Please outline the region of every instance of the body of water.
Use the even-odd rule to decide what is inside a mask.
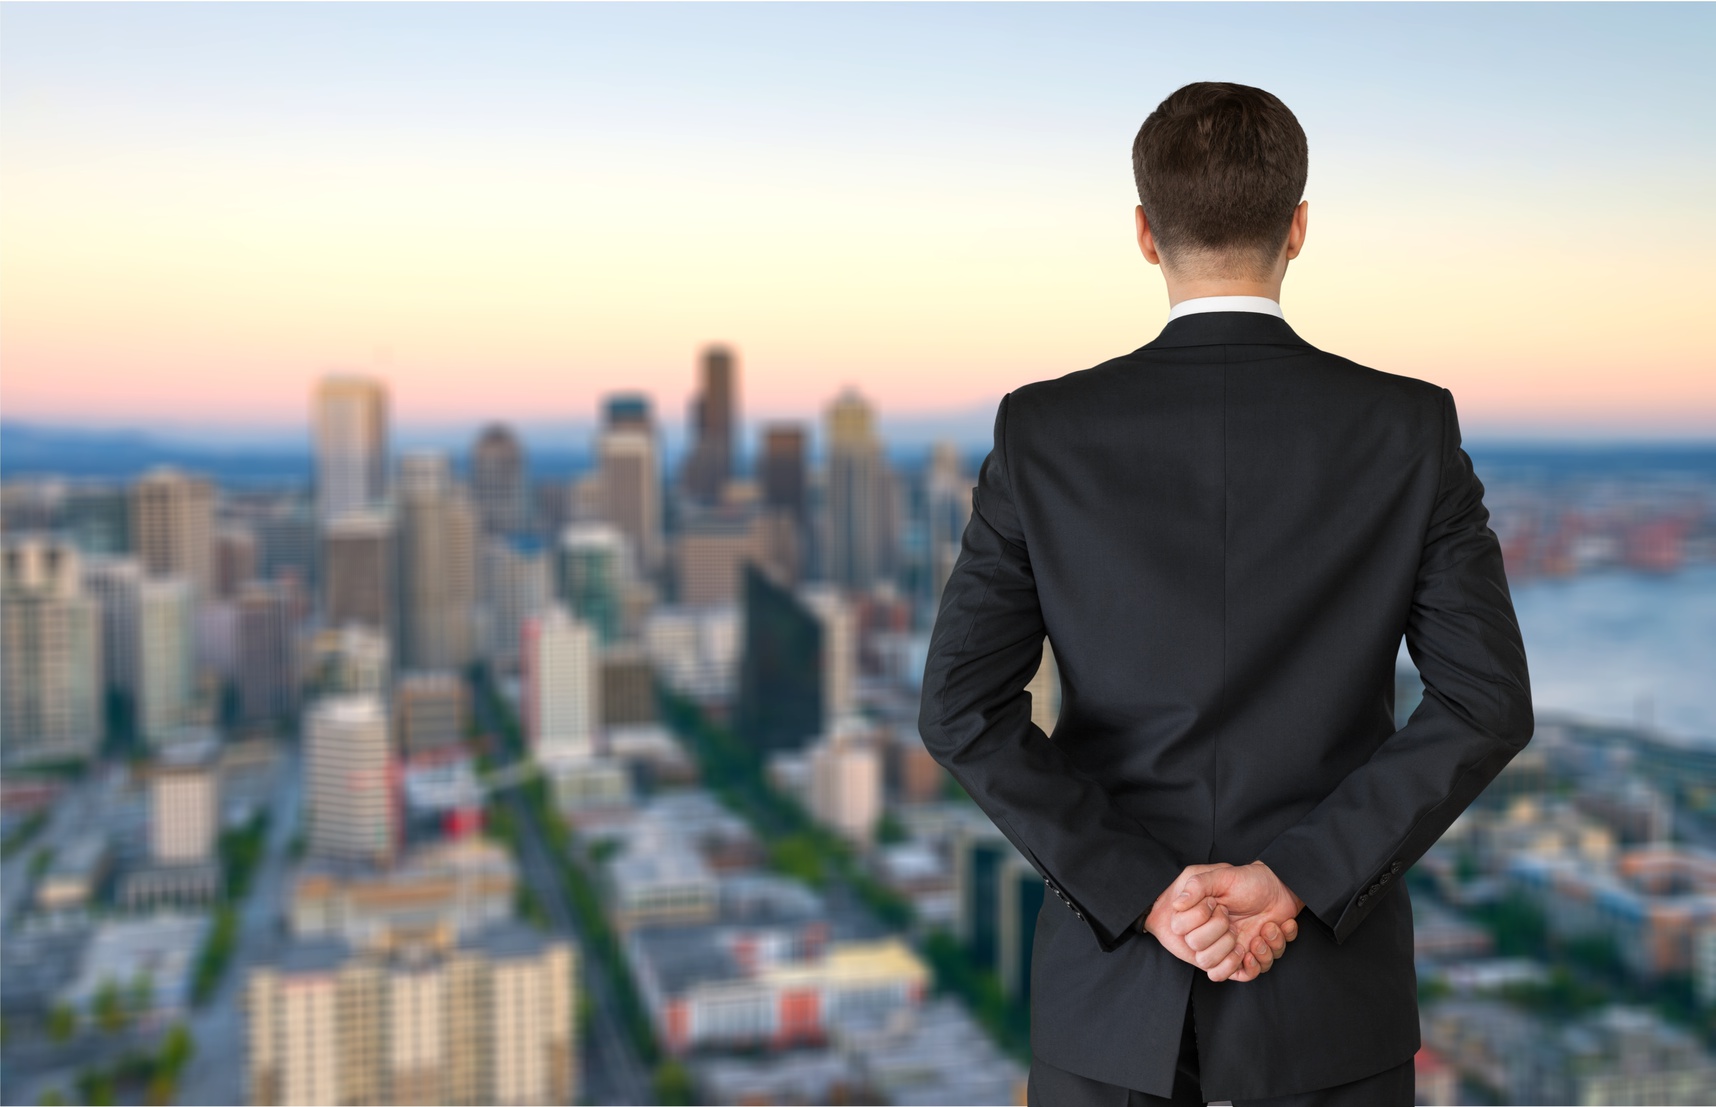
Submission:
[[[1542,712],[1570,713],[1607,721],[1650,724],[1672,734],[1716,741],[1716,566],[1699,565],[1668,576],[1619,570],[1512,584],[1512,593],[1527,652],[1535,706]],[[1403,644],[1402,665],[1411,665]]]

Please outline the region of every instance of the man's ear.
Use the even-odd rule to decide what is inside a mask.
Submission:
[[[1141,204],[1135,207],[1135,226],[1136,236],[1142,255],[1151,265],[1160,265],[1161,259],[1152,235],[1144,209]]]
[[[1290,225],[1286,248],[1286,259],[1290,261],[1301,252],[1306,233],[1308,217],[1308,200],[1302,200],[1295,210]]]

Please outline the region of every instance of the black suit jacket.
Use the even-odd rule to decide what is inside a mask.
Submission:
[[[1167,1097],[1188,1000],[1193,1003],[1204,1095],[1231,1099],[1287,1094],[1353,1080],[1407,1060],[1420,1047],[1412,919],[1403,875],[1528,741],[1534,729],[1527,665],[1499,550],[1447,389],[1318,351],[1275,315],[1227,311],[1181,316],[1144,347],[1089,369],[1019,387],[1002,398],[962,544],[935,621],[924,678],[920,728],[927,746],[1049,884],[1032,948],[1032,1047],[1037,1058],[1073,1072]],[[1214,982],[1134,925],[1187,864],[1263,860],[1305,901],[1299,936],[1257,980]],[[1027,686],[1048,634],[1060,671],[1063,701],[1052,738],[1031,722]],[[1393,675],[1402,634],[1426,686],[1420,707],[1396,730]]]

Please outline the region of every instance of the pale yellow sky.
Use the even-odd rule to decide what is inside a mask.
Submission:
[[[647,390],[670,420],[682,411],[699,345],[720,339],[739,350],[745,415],[816,412],[845,384],[857,384],[885,413],[974,407],[1025,381],[1083,368],[1149,342],[1166,318],[1164,287],[1132,243],[1131,131],[1175,79],[1149,79],[1134,100],[1065,134],[1048,108],[999,129],[956,90],[920,107],[930,120],[832,135],[814,119],[774,118],[776,100],[752,100],[750,122],[701,129],[663,124],[672,94],[634,121],[490,125],[414,108],[410,91],[435,87],[432,73],[407,69],[394,86],[350,88],[359,107],[393,95],[384,118],[344,118],[325,102],[300,112],[291,83],[222,113],[165,78],[142,106],[47,75],[12,77],[3,103],[7,148],[0,160],[0,407],[9,418],[116,423],[190,420],[301,423],[314,377],[341,368],[384,372],[402,421],[589,418],[606,392]],[[1646,173],[1591,159],[1570,145],[1519,158],[1491,135],[1491,146],[1402,133],[1372,143],[1352,119],[1371,109],[1282,79],[1312,142],[1309,237],[1282,294],[1288,321],[1311,343],[1380,369],[1422,377],[1454,389],[1467,428],[1588,427],[1688,434],[1716,430],[1716,357],[1707,322],[1716,234],[1702,161],[1667,159]],[[205,86],[244,88],[244,76],[202,74]]]

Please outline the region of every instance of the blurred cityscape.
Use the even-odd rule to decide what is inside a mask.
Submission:
[[[926,752],[916,728],[919,680],[940,591],[957,553],[983,448],[888,449],[866,397],[844,389],[814,421],[766,423],[743,442],[738,351],[716,344],[696,353],[697,390],[683,449],[669,455],[663,416],[641,392],[607,396],[581,466],[548,474],[513,428],[490,424],[461,449],[398,448],[386,380],[330,374],[309,387],[313,480],[237,479],[223,468],[160,464],[117,479],[12,471],[3,485],[3,937],[0,965],[5,1103],[1022,1104],[1029,1053],[1029,956],[1044,883]],[[1420,1103],[1716,1103],[1716,727],[1710,726],[1712,624],[1692,615],[1691,645],[1665,639],[1660,664],[1686,684],[1606,712],[1544,699],[1563,649],[1609,664],[1602,616],[1551,635],[1523,612],[1576,606],[1583,584],[1647,588],[1669,610],[1716,611],[1716,452],[1473,451],[1525,625],[1540,713],[1534,741],[1410,873],[1425,1042],[1417,1060]],[[1051,649],[1030,687],[1034,720],[1052,732],[1059,694]],[[1403,723],[1422,692],[1403,652],[1395,708]]]

